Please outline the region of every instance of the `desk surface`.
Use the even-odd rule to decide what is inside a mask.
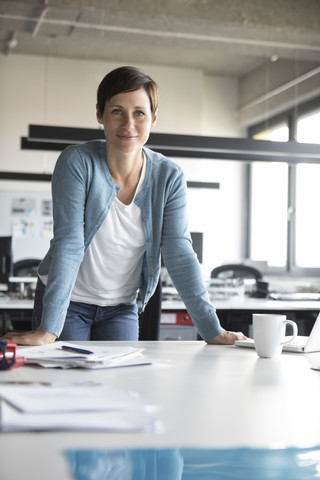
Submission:
[[[243,299],[221,300],[213,301],[213,304],[216,310],[245,310],[254,311],[264,310],[303,311],[320,311],[320,301],[285,301],[254,298],[245,298]],[[33,309],[33,300],[26,299],[10,298],[5,299],[0,297],[0,310],[13,309]],[[185,311],[186,308],[182,301],[171,300],[173,301],[162,301],[162,310],[167,311]]]
[[[71,479],[64,451],[69,448],[179,447],[264,447],[309,446],[320,445],[320,371],[311,370],[305,356],[301,354],[284,353],[276,360],[259,359],[254,350],[231,346],[210,346],[200,341],[199,342],[140,342],[138,346],[143,346],[146,354],[155,360],[152,365],[109,370],[88,371],[72,369],[67,370],[46,369],[36,366],[24,366],[12,371],[0,372],[0,381],[11,380],[96,381],[123,389],[137,391],[153,405],[157,406],[157,414],[164,427],[163,432],[150,434],[94,433],[8,433],[0,435],[0,453],[1,479],[6,480],[26,477],[35,480]],[[136,343],[117,342],[118,345],[136,345]]]
[[[30,299],[19,299],[15,297],[11,297],[7,296],[5,298],[1,297],[0,298],[0,313],[2,309],[3,310],[10,310],[14,309],[23,310],[31,310],[33,309],[34,301]]]
[[[235,299],[217,300],[212,302],[217,311],[224,310],[243,311],[247,310],[252,311],[266,310],[270,311],[274,310],[291,311],[320,311],[320,301],[285,301],[245,297],[240,299]],[[186,308],[182,301],[172,300],[171,301],[162,301],[162,309],[167,311],[178,310],[185,310]]]

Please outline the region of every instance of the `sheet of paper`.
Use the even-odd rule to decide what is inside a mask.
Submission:
[[[86,412],[47,414],[48,413],[35,414],[24,414],[2,400],[0,404],[1,416],[1,422],[0,426],[2,431],[44,431],[48,430],[55,431],[59,430],[68,431],[108,431],[131,432],[149,432],[157,430],[158,426],[153,416],[143,409],[118,411]]]
[[[17,352],[28,360],[69,359],[77,358],[78,359],[84,358],[92,360],[97,359],[109,360],[113,358],[117,358],[123,356],[136,353],[140,353],[142,349],[131,347],[103,346],[78,344],[67,342],[58,341],[48,345],[29,347],[18,347]],[[93,352],[93,354],[86,355],[79,353],[67,351],[61,348],[63,345],[88,350]]]
[[[79,386],[35,386],[22,384],[14,386],[0,385],[0,431],[49,430],[136,431],[153,431],[156,427],[156,421],[149,406],[136,393],[99,385],[93,386],[89,385]]]
[[[0,397],[15,408],[21,412],[30,413],[79,412],[121,410],[136,408],[141,408],[144,406],[142,400],[135,394],[110,387],[104,386],[95,386],[91,387],[85,386],[63,387],[21,386],[0,386]]]
[[[52,344],[43,346],[31,347],[24,348],[20,347],[17,349],[18,355],[25,357],[27,363],[34,363],[39,364],[45,367],[68,366],[72,367],[93,368],[109,368],[117,366],[129,366],[145,364],[151,364],[150,360],[143,361],[142,349],[132,347],[128,347],[85,345],[58,341]],[[63,350],[62,345],[93,351],[93,354],[85,354]]]
[[[93,363],[88,362],[81,368],[94,369],[105,369],[136,366],[152,365],[152,360],[147,358],[143,356],[137,356],[126,358],[116,359],[105,362]],[[49,365],[44,365],[47,366]]]

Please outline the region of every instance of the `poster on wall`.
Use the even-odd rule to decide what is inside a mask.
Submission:
[[[0,181],[0,236],[12,236],[13,262],[19,261],[23,259],[42,259],[48,250],[53,233],[52,199],[51,194],[50,183],[43,184],[38,182]]]
[[[14,215],[29,216],[33,216],[35,215],[36,207],[36,199],[32,198],[13,198],[12,201],[11,214]]]
[[[36,199],[32,198],[13,198],[11,204],[12,228],[12,235],[14,238],[21,237],[36,237],[35,226],[36,204]]]
[[[35,237],[35,225],[34,221],[31,221],[26,219],[20,218],[22,219],[13,219],[12,222],[12,235],[14,238],[21,237],[28,237],[30,238]]]
[[[14,238],[33,238],[38,237],[51,238],[53,229],[52,210],[52,201],[49,199],[42,199],[38,202],[36,198],[20,197],[13,197],[11,204],[11,233]]]

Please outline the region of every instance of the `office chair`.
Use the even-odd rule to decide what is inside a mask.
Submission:
[[[262,273],[255,268],[254,267],[242,264],[227,264],[214,268],[211,272],[211,278],[232,279],[254,279],[257,281],[262,279]]]
[[[139,340],[159,340],[159,335],[161,314],[162,302],[162,291],[161,278],[159,278],[158,284],[155,291],[153,295],[150,299],[146,307],[144,312],[140,314],[139,319]]]
[[[16,277],[36,277],[37,275],[37,270],[39,265],[41,261],[40,259],[24,259],[14,263],[13,268],[13,276]]]
[[[268,291],[268,283],[262,281],[262,276],[261,272],[254,267],[248,265],[240,264],[227,264],[214,268],[211,272],[211,278],[219,279],[223,280],[234,279],[239,279],[244,281],[244,282],[252,280],[253,282],[253,286],[251,296],[263,298],[267,297]]]

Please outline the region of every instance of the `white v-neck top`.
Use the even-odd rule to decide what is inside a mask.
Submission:
[[[71,295],[72,301],[94,304],[101,306],[111,306],[129,302],[135,299],[137,295],[145,250],[145,239],[141,216],[141,210],[134,202],[135,197],[141,190],[145,176],[146,162],[144,157],[141,175],[133,200],[129,205],[125,205],[116,196],[105,220],[93,239],[85,255],[80,267],[75,285]]]

